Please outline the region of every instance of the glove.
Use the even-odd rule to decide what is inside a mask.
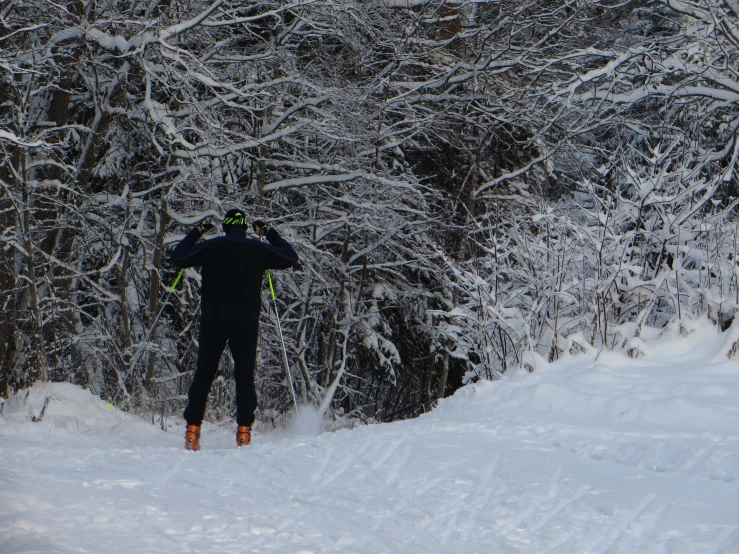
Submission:
[[[256,233],[261,237],[267,234],[269,228],[268,223],[264,220],[260,219],[253,222],[253,228]]]
[[[207,222],[196,226],[190,231],[189,236],[195,237],[195,240],[199,239],[201,236],[211,230],[215,226],[212,224]]]

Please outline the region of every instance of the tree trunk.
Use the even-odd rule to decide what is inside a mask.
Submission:
[[[474,222],[477,204],[475,194],[480,182],[480,172],[482,151],[487,140],[486,136],[479,144],[475,155],[474,166],[470,179],[471,179],[469,195],[463,200],[462,204],[465,211],[465,224],[463,229],[459,234],[457,241],[456,248],[453,253],[453,259],[455,263],[459,263],[464,259],[469,240],[471,226]],[[446,387],[448,378],[450,349],[453,345],[453,341],[447,339],[444,344],[445,350],[442,361],[442,373],[438,393],[438,399],[445,398],[446,392]],[[456,289],[452,294],[452,306],[456,309],[459,299],[459,295]]]
[[[149,311],[151,324],[156,316],[160,308],[159,297],[159,292],[161,281],[159,272],[162,268],[161,259],[167,223],[167,204],[166,199],[162,200],[160,212],[157,218],[159,224],[156,237],[156,245],[154,253],[151,274],[151,286]],[[148,361],[145,386],[148,393],[153,396],[155,391],[155,381],[154,381],[157,356],[157,352],[152,352],[149,357]],[[150,341],[155,343],[159,335],[156,328],[152,330]]]
[[[448,339],[445,343],[445,351],[443,355],[442,362],[442,369],[439,388],[438,397],[440,399],[445,398],[446,394],[446,389],[448,377],[449,369],[450,349],[453,345],[453,341]]]
[[[23,202],[22,227],[21,231],[24,239],[26,269],[28,277],[30,302],[33,315],[33,342],[36,356],[35,361],[38,379],[48,382],[48,365],[43,334],[43,323],[36,280],[36,266],[34,257],[35,249],[31,228],[31,197],[29,188],[26,182],[26,154],[21,155],[22,164],[19,173],[22,180],[21,185],[23,192]]]

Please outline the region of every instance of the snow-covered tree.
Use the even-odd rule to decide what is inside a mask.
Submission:
[[[552,360],[566,350],[599,346],[626,348],[637,355],[640,327],[703,311],[725,324],[733,317],[737,284],[733,267],[735,163],[733,9],[731,3],[635,2],[610,5],[594,0],[568,2],[432,0],[319,2],[308,0],[97,3],[32,1],[4,5],[0,22],[0,210],[2,253],[0,260],[0,389],[17,388],[39,378],[80,382],[128,407],[166,413],[179,411],[196,360],[200,274],[189,269],[171,294],[177,272],[166,263],[170,248],[193,226],[239,206],[277,226],[299,251],[301,266],[274,276],[292,373],[300,397],[336,413],[390,419],[419,413],[467,379],[495,378],[515,364],[534,369],[540,356]],[[266,286],[257,380],[265,419],[279,417],[292,402]],[[217,418],[234,411],[228,356],[211,398]]]

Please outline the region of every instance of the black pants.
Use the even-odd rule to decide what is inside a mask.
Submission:
[[[258,324],[246,324],[236,321],[202,319],[199,336],[199,350],[196,370],[189,393],[189,401],[183,415],[189,425],[201,425],[204,416],[208,394],[216,374],[221,355],[228,342],[236,366],[234,372],[236,387],[237,413],[237,424],[251,426],[255,418],[254,413],[257,406],[257,398],[254,383],[254,370],[257,346]]]

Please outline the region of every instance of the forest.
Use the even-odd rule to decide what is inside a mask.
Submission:
[[[730,330],[739,302],[738,243],[739,1],[723,0],[0,0],[0,397],[42,380],[76,383],[128,411],[165,417],[181,414],[197,357],[200,273],[189,268],[170,294],[178,270],[167,261],[173,247],[197,224],[220,221],[227,209],[243,208],[251,219],[267,219],[298,251],[300,266],[273,274],[276,296],[296,395],[303,403],[328,405],[333,420],[386,421],[417,416],[466,383],[498,379],[513,367],[535,372],[541,364],[588,348],[620,350],[640,358],[642,329],[706,315],[724,331]],[[257,370],[261,422],[279,423],[293,405],[278,330],[265,282]],[[234,416],[233,359],[224,354],[207,412],[215,422]]]

